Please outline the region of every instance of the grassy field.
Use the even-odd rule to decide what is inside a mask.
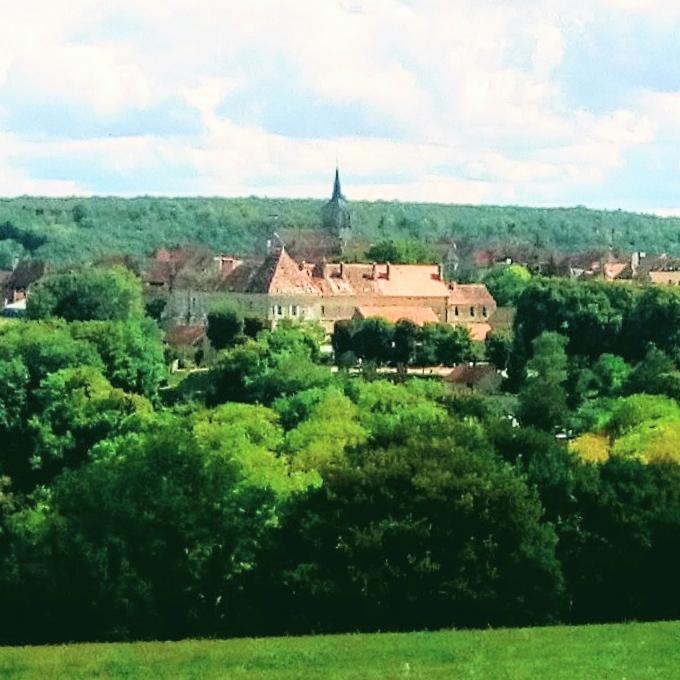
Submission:
[[[398,634],[358,635],[126,644],[85,644],[45,647],[0,648],[0,679],[44,680],[143,679],[212,680],[223,679],[276,680],[310,678],[329,680],[360,679],[435,679],[478,678],[482,680],[635,680],[680,678],[680,626],[680,622],[579,627]]]

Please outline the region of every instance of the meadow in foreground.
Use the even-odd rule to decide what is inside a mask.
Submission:
[[[203,680],[241,678],[252,680],[285,680],[315,678],[327,680],[410,678],[414,679],[473,678],[513,680],[586,680],[631,679],[639,680],[680,678],[680,623],[659,623],[398,634],[352,635],[210,641],[152,642],[125,644],[80,644],[63,646],[0,648],[0,676],[5,680],[61,679],[152,680],[171,678],[178,680]]]

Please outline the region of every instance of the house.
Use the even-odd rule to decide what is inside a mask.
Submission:
[[[176,274],[168,294],[165,317],[173,325],[203,325],[211,308],[219,301],[229,299],[242,308],[245,315],[261,318],[274,327],[283,320],[319,322],[329,334],[337,321],[359,317],[377,316],[394,322],[404,317],[419,324],[440,322],[466,326],[476,340],[483,340],[491,329],[490,321],[496,310],[496,303],[484,284],[452,284],[443,279],[441,266],[434,264],[413,265],[384,263],[309,262],[295,260],[284,245],[278,244],[259,262],[225,254],[212,259],[210,284],[207,288],[179,285],[181,271]]]
[[[476,339],[482,340],[490,330],[489,322],[496,309],[496,303],[484,285],[451,284],[444,279],[441,264],[352,263],[341,261],[329,262],[325,256],[312,259],[292,255],[280,234],[274,233],[261,260],[244,258],[234,254],[210,255],[204,252],[181,250],[159,250],[145,271],[146,295],[162,296],[167,301],[162,316],[166,325],[192,326],[205,325],[208,314],[215,305],[227,299],[241,307],[244,315],[259,318],[274,326],[284,320],[319,322],[329,334],[337,321],[361,317],[377,316],[393,321],[406,317],[419,324],[440,322],[467,326]],[[337,246],[335,252],[340,253],[351,228],[348,204],[341,190],[337,169],[332,197],[322,210],[321,240],[310,244],[310,251],[317,254],[334,241]]]
[[[16,303],[25,299],[31,286],[39,280],[46,273],[46,267],[44,262],[30,260],[21,262],[4,281],[3,287],[4,291],[3,298],[9,303]]]
[[[500,384],[502,379],[495,367],[489,364],[460,364],[453,369],[448,375],[444,377],[444,382],[460,388],[466,388],[473,391],[477,389],[486,390],[495,390]]]

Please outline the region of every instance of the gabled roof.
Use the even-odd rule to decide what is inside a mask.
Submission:
[[[449,304],[456,305],[481,305],[492,306],[496,305],[495,301],[484,284],[456,284],[450,288],[449,300]]]
[[[410,321],[415,324],[421,326],[427,323],[438,323],[439,319],[434,311],[431,307],[421,306],[362,306],[356,307],[356,314],[364,319],[377,317],[393,323],[403,319]]]
[[[221,292],[245,293],[249,292],[255,278],[263,264],[261,260],[244,260],[239,263],[229,274],[225,275],[218,284],[216,289]]]
[[[321,290],[312,276],[313,266],[298,265],[288,254],[283,246],[269,255],[251,281],[248,292],[257,293],[265,293],[273,295],[321,295]]]

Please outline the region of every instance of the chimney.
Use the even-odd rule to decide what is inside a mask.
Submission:
[[[389,280],[390,280],[390,264],[388,261],[386,264],[386,279]]]
[[[372,264],[372,279],[375,280],[378,278],[377,275],[377,264],[378,263],[374,262]]]
[[[237,260],[232,256],[226,256],[222,255],[214,258],[217,263],[218,269],[218,273],[221,278],[225,278],[231,274],[240,263],[241,262]]]

